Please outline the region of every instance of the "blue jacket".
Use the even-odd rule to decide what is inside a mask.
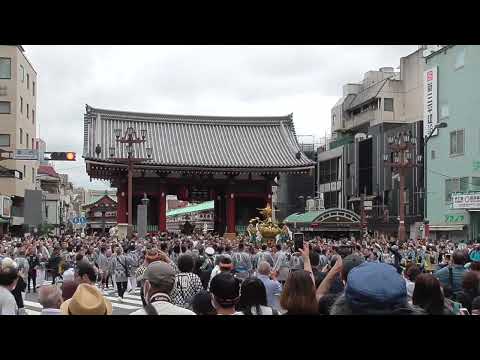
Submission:
[[[447,286],[452,287],[452,292],[457,292],[462,290],[462,286],[463,276],[466,271],[463,265],[454,265],[450,268],[452,268],[452,279],[453,285],[450,285],[449,274],[449,270],[450,266],[447,266],[441,269],[434,273],[434,275],[440,282],[443,287]]]

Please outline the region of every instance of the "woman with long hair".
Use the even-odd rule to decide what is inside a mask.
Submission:
[[[417,276],[413,293],[412,300],[413,305],[421,307],[428,315],[447,315],[448,312],[445,306],[445,301],[439,280],[431,274],[424,273]]]
[[[242,282],[241,287],[240,298],[239,303],[237,307],[238,311],[243,313],[245,315],[278,315],[278,312],[270,307],[267,306],[267,295],[265,286],[261,280],[257,278],[253,277],[249,277]]]
[[[286,310],[286,314],[304,315],[311,314],[318,314],[318,305],[316,297],[316,290],[312,279],[312,275],[310,272],[303,270],[297,270],[290,273],[285,284],[283,291],[280,298],[280,304],[282,309]]]

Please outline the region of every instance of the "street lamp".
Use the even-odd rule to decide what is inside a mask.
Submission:
[[[424,223],[428,222],[427,221],[427,193],[428,195],[427,188],[427,161],[428,157],[427,146],[428,142],[433,135],[436,129],[445,128],[449,125],[445,122],[440,122],[433,127],[430,133],[425,139],[423,144],[424,156],[424,165],[423,163],[424,169]]]
[[[394,153],[393,158],[393,162],[389,162],[388,156],[384,156],[385,164],[393,169],[398,169],[400,180],[400,191],[399,198],[400,202],[399,217],[400,219],[399,224],[398,235],[400,243],[403,244],[406,240],[405,215],[405,195],[404,191],[405,187],[405,172],[407,168],[415,167],[420,164],[412,162],[413,156],[413,151],[410,150],[415,146],[416,142],[410,131],[396,134],[397,136],[389,135],[387,139],[390,149]],[[419,157],[417,155],[416,159],[418,163]]]
[[[126,149],[128,156],[125,158],[120,158],[114,157],[115,153],[115,149],[111,146],[110,151],[110,155],[113,160],[117,162],[123,163],[128,165],[128,228],[127,230],[129,238],[132,233],[132,216],[133,218],[132,209],[132,181],[134,164],[142,163],[151,159],[153,148],[146,148],[147,158],[135,158],[133,144],[142,144],[146,142],[147,130],[142,128],[140,131],[141,137],[138,137],[135,130],[131,125],[126,130],[126,131],[123,137],[121,135],[122,131],[118,128],[114,130],[114,135],[115,133],[117,143],[126,145]]]

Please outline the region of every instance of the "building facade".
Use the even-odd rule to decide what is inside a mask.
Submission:
[[[377,71],[370,71],[365,74],[362,82],[347,84],[343,86],[343,95],[332,109],[331,118],[332,135],[326,145],[318,149],[318,191],[323,194],[325,208],[345,208],[361,214],[363,201],[371,202],[371,208],[365,214],[369,230],[393,233],[397,232],[399,221],[399,174],[385,165],[384,155],[392,156],[387,141],[388,136],[402,132],[407,132],[418,140],[412,156],[423,155],[422,141],[423,137],[423,51],[421,48],[411,54],[400,59],[400,72],[390,67],[381,68]],[[423,204],[421,190],[423,182],[422,167],[407,170],[405,188],[406,200],[406,216],[407,230],[413,238],[423,217]]]
[[[447,128],[438,129],[438,134],[431,137],[427,145],[427,216],[432,239],[446,238],[456,241],[480,241],[480,203],[476,199],[480,190],[480,123],[477,117],[477,105],[480,101],[480,95],[476,87],[480,78],[480,46],[454,45],[456,46],[445,46],[425,57],[425,76],[432,76],[437,86],[437,96],[433,98],[432,106],[437,114],[434,122],[447,122]]]
[[[109,229],[117,225],[116,219],[117,215],[117,202],[108,195],[108,194],[104,194],[103,196],[91,203],[86,204],[81,207],[85,214],[87,220],[86,229],[86,233],[91,233],[95,232],[105,234],[103,233],[108,233]]]
[[[36,113],[37,91],[37,73],[25,55],[24,50],[21,46],[8,46],[0,45],[0,149],[7,151],[13,151],[17,149],[34,149],[35,147],[37,117]],[[10,225],[16,228],[21,228],[23,224],[23,209],[25,189],[35,189],[35,178],[38,165],[38,161],[3,160],[2,164],[4,176],[0,176],[0,191],[2,195],[10,196],[12,200],[12,207]]]
[[[316,165],[309,173],[301,174],[282,174],[277,179],[277,185],[273,191],[272,199],[272,204],[274,211],[274,218],[281,221],[292,213],[305,210],[307,200],[316,198],[318,164],[317,159],[317,151],[318,145],[314,139],[310,140],[311,136],[306,137],[297,137],[302,153]]]
[[[87,173],[94,179],[110,180],[111,186],[117,188],[118,201],[117,222],[123,224],[128,222],[128,200],[130,194],[132,201],[132,224],[136,221],[136,207],[146,193],[150,200],[148,204],[148,225],[157,225],[160,232],[166,232],[166,195],[176,195],[179,200],[196,202],[213,200],[215,212],[214,221],[215,232],[232,238],[237,230],[237,225],[246,226],[251,218],[258,216],[258,209],[272,203],[272,188],[278,175],[310,173],[316,165],[301,150],[296,138],[292,115],[280,116],[246,117],[152,114],[93,108],[87,105],[84,117],[84,155]],[[123,136],[136,138],[142,135],[147,144],[127,152],[124,146],[116,146],[116,140]],[[132,170],[132,192],[128,194],[127,174],[128,170],[125,159],[128,155],[145,159]]]
[[[186,222],[190,223],[194,228],[194,232],[202,233],[206,226],[207,231],[214,231],[214,201],[208,201],[197,204],[192,204],[185,207],[181,207],[168,211],[166,215],[167,217],[167,231],[177,233],[181,232]],[[237,232],[242,232],[238,228],[242,225],[237,225]]]

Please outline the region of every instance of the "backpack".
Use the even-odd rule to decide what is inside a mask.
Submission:
[[[458,297],[462,292],[463,291],[459,291],[453,292],[453,270],[451,266],[448,267],[449,275],[449,285],[452,292],[451,300],[455,301],[459,298]]]
[[[158,315],[158,314],[155,308],[152,304],[147,304],[144,308],[145,311],[147,315]]]

